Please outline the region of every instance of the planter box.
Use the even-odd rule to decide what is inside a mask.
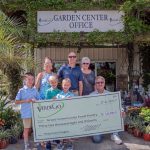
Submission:
[[[150,141],[150,134],[143,133],[145,134],[143,136],[144,140],[149,141]]]
[[[6,148],[8,144],[7,140],[0,140],[0,149],[5,149]]]
[[[134,129],[133,133],[135,137],[142,137],[143,133],[138,129]]]

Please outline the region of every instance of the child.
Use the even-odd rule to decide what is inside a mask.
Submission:
[[[46,99],[51,99],[55,97],[60,91],[57,87],[58,83],[58,79],[56,75],[51,75],[53,76],[50,76],[48,80],[51,87],[52,88],[49,88],[46,92]]]
[[[71,86],[71,80],[68,78],[64,79],[63,78],[62,84],[62,88],[63,90],[58,94],[56,96],[57,99],[61,99],[73,97],[75,96],[74,93],[70,92],[69,89]],[[73,150],[73,146],[71,142],[67,143],[67,145],[66,150]],[[57,146],[57,150],[63,150],[64,146],[63,147],[63,142],[60,142]]]
[[[58,79],[56,75],[51,75],[53,76],[50,76],[48,80],[51,87],[52,88],[49,88],[46,92],[46,96],[44,97],[48,100],[52,100],[51,99],[56,97],[56,96],[60,91],[57,87],[58,83]],[[51,150],[51,142],[50,141],[46,143],[46,150]]]
[[[62,88],[63,90],[58,94],[56,96],[57,99],[61,99],[73,97],[75,96],[75,94],[69,91],[69,89],[71,86],[71,80],[69,78],[65,78],[64,80],[63,78],[62,84]]]
[[[25,150],[29,150],[29,133],[31,126],[32,121],[31,119],[32,115],[31,110],[31,102],[34,102],[37,98],[37,100],[40,99],[38,91],[33,87],[34,83],[34,78],[33,74],[29,72],[25,74],[25,80],[24,78],[25,84],[22,88],[21,88],[17,94],[15,103],[17,104],[21,104],[21,117],[23,121],[24,130],[23,134],[24,138]]]

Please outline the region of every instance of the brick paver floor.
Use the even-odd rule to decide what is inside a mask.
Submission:
[[[111,135],[105,135],[102,142],[103,143],[97,144],[92,143],[90,137],[83,138],[79,138],[78,140],[74,142],[74,150],[150,150],[150,141],[145,141],[141,138],[137,138],[131,135],[126,132],[122,132],[120,137],[122,138],[123,142],[123,144],[122,145],[118,145],[111,141],[110,136]],[[4,150],[24,150],[23,140],[19,140],[18,143],[13,145],[13,144],[8,145],[8,147]],[[31,143],[33,146],[33,137],[31,137]],[[37,150],[34,148],[32,148],[32,150]]]

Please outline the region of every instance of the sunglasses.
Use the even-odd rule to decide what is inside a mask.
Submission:
[[[104,82],[96,82],[96,84],[104,84]]]
[[[76,56],[68,56],[68,58],[76,58]]]
[[[89,63],[83,63],[81,64],[88,65],[89,65]]]

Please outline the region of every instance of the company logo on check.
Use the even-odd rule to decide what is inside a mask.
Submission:
[[[46,118],[56,114],[57,113],[61,111],[64,107],[64,103],[62,102],[55,102],[51,104],[50,102],[48,105],[43,105],[39,103],[37,107],[37,109],[39,113],[39,117],[42,118]]]

